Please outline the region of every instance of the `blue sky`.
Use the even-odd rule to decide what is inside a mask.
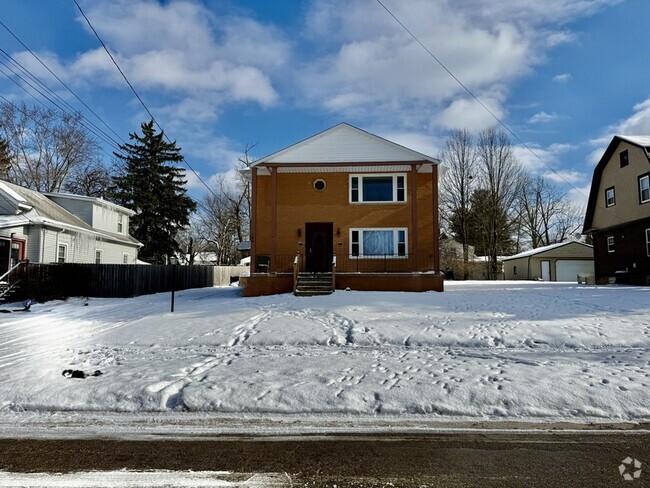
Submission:
[[[246,145],[258,143],[251,155],[259,158],[343,121],[436,157],[449,131],[463,127],[475,132],[496,123],[374,0],[219,1],[79,0],[81,6],[150,110],[171,138],[177,141],[190,165],[208,182],[230,171]],[[542,163],[520,146],[516,154],[529,170],[560,183],[577,202],[586,200],[593,167],[613,134],[650,134],[650,91],[645,20],[650,12],[648,0],[498,0],[382,0],[385,5],[495,113],[547,163]],[[72,0],[3,0],[0,19],[125,140],[148,118],[81,17]],[[22,47],[4,28],[0,27],[0,47],[92,118]],[[0,73],[0,94],[13,101],[36,102]],[[206,191],[193,175],[188,174],[192,194],[198,198]]]

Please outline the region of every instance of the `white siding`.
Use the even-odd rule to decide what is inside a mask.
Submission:
[[[119,215],[122,215],[123,229],[121,234],[128,235],[128,215],[120,212],[115,209],[99,205],[94,205],[93,212],[92,226],[97,229],[108,232],[118,233],[118,227]]]

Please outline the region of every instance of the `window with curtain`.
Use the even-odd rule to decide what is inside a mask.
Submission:
[[[406,257],[407,241],[406,239],[407,233],[406,229],[389,229],[351,229],[350,234],[350,251],[352,256],[365,257]]]

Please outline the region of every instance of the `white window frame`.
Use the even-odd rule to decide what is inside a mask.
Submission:
[[[123,255],[123,264],[129,264],[129,261],[130,257],[129,253],[124,252]]]
[[[67,262],[68,249],[68,245],[63,243],[59,243],[57,246],[56,262],[61,264]],[[60,257],[60,250],[63,249],[63,259],[61,262]]]
[[[377,204],[406,203],[408,200],[407,177],[407,173],[365,173],[361,174],[350,174],[349,179],[349,204]],[[393,190],[392,195],[393,199],[385,201],[365,201],[363,195],[363,178],[367,178],[370,177],[392,177],[392,184]],[[404,182],[404,200],[398,200],[398,177],[402,177]],[[352,196],[352,184],[353,178],[358,178],[358,201],[353,201]]]
[[[650,257],[650,228],[645,230],[646,240],[646,246],[647,256]]]
[[[645,203],[650,202],[650,175],[646,174],[647,175],[640,176],[638,182],[639,180],[639,199],[641,204]],[[643,194],[642,183],[644,180],[646,183],[646,189],[648,193],[648,198],[644,200],[643,198]]]
[[[615,243],[614,236],[612,235],[608,235],[606,239],[608,253],[612,253],[615,252]]]
[[[606,207],[611,207],[616,205],[615,187],[613,185],[612,187],[606,188],[605,191],[605,203]],[[608,194],[611,191],[612,196],[610,204],[610,200]]]
[[[118,214],[117,231],[117,232],[121,234],[124,234],[124,215],[120,213]]]
[[[103,262],[103,250],[101,249],[96,249],[95,252],[95,264],[102,264]],[[99,262],[98,262],[97,258],[99,252]]]
[[[408,258],[408,228],[404,227],[385,227],[383,228],[350,228],[349,233],[349,255],[351,259],[404,259]],[[364,255],[363,250],[363,232],[367,231],[393,231],[393,247],[395,254],[389,255]],[[353,234],[354,230],[359,232],[359,255],[352,255]],[[404,231],[404,255],[399,255],[399,232]]]

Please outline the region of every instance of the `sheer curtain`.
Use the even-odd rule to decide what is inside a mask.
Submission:
[[[363,231],[363,255],[382,255],[386,254],[390,255],[394,254],[393,231],[391,230],[371,230]]]

